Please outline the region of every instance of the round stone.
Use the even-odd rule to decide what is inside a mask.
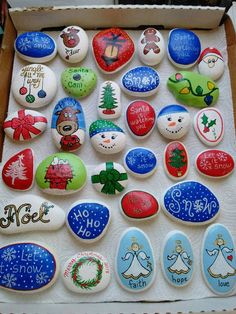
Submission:
[[[198,69],[200,74],[205,75],[209,77],[213,80],[217,80],[223,75],[225,67],[223,57],[219,50],[215,48],[209,47],[205,49],[202,52],[198,61]]]

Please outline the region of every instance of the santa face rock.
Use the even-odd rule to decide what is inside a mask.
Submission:
[[[211,79],[216,80],[220,78],[224,72],[224,62],[223,57],[219,50],[215,48],[207,48],[202,51],[202,52],[198,61],[198,69],[200,74],[205,75],[210,77]]]

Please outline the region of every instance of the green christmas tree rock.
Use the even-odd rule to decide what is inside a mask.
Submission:
[[[99,96],[98,113],[101,118],[107,119],[111,119],[118,118],[121,114],[120,92],[120,90],[119,86],[115,83],[116,82],[111,81],[106,81],[100,85]]]

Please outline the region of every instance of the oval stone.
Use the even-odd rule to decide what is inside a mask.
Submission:
[[[219,95],[219,89],[214,81],[212,81],[209,77],[199,74],[195,72],[187,71],[180,71],[170,76],[167,82],[167,86],[172,93],[178,101],[186,105],[198,108],[202,108],[207,107],[211,105],[212,106],[217,102]]]
[[[200,226],[198,225],[208,224],[215,220],[219,213],[220,207],[219,202],[217,198],[209,188],[198,182],[194,181],[184,181],[171,186],[165,193],[163,199],[163,205],[162,207],[164,211],[168,216],[176,221],[194,226]]]
[[[21,34],[16,38],[15,43],[15,50],[18,56],[24,60],[34,63],[34,62],[38,63],[42,63],[47,62],[53,59],[57,52],[57,47],[55,42],[53,38],[46,34],[42,32],[33,31],[31,32],[26,32]]]
[[[156,198],[151,194],[147,192],[140,190],[132,190],[123,195],[120,202],[120,206],[122,214],[128,219],[131,220],[139,221],[148,220],[156,217],[160,210],[160,207],[158,202]]]
[[[70,97],[66,97],[58,101],[58,102],[53,111],[52,116],[52,120],[51,124],[52,134],[53,139],[58,149],[60,149],[64,151],[71,152],[78,150],[84,142],[85,138],[85,130],[86,132],[85,123],[85,119],[84,115],[83,110],[79,102],[75,99]]]
[[[48,288],[53,285],[57,278],[59,267],[57,259],[54,252],[45,245],[44,244],[29,242],[17,242],[3,246],[0,250],[0,263],[1,267],[0,278],[0,287],[8,290],[9,291],[24,293],[37,293]]]
[[[86,183],[87,175],[86,168],[83,161],[78,157],[71,153],[55,153],[45,158],[39,165],[37,169],[35,174],[36,182],[39,188],[44,192],[50,194],[60,195],[64,195],[71,194],[77,192],[84,187]]]
[[[160,78],[158,72],[152,68],[147,66],[139,66],[130,70],[124,74],[121,80],[121,86],[124,92],[132,96],[143,97],[147,97],[152,95],[156,93],[158,88],[160,84]]]
[[[116,257],[116,263],[115,270],[117,279],[119,283],[124,289],[135,293],[143,291],[149,288],[152,284],[155,278],[156,272],[156,261],[154,260],[154,256],[152,246],[148,237],[141,229],[132,227],[125,230],[121,236],[118,246]]]
[[[108,285],[110,281],[111,273],[110,267],[108,262],[106,258],[97,252],[86,251],[84,252],[80,252],[67,260],[63,268],[62,277],[64,283],[67,288],[71,291],[77,293],[87,294],[96,293],[105,289]]]
[[[215,294],[220,295],[225,295],[230,293],[235,288],[236,280],[236,258],[234,242],[231,234],[229,230],[226,226],[217,223],[210,226],[207,229],[204,236],[201,255],[202,255],[202,270],[203,276],[207,285]]]
[[[198,61],[198,69],[200,74],[208,76],[213,80],[217,80],[223,75],[225,66],[223,57],[219,50],[210,46],[202,51]]]
[[[131,102],[128,106],[126,112],[126,120],[130,133],[137,139],[143,139],[149,136],[153,130],[155,125],[156,116],[154,108],[147,102],[142,100],[138,100]]]
[[[103,119],[109,119],[107,120],[119,118],[121,115],[121,111],[122,107],[121,102],[121,94],[119,85],[116,82],[112,81],[105,81],[100,85],[99,92],[98,113],[99,117]]]

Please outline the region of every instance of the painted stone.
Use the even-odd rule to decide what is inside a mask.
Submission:
[[[86,183],[87,175],[86,168],[83,161],[78,157],[71,153],[55,153],[45,158],[39,165],[36,171],[36,175],[35,176],[38,187],[44,192],[49,194],[62,195],[66,195],[71,194],[77,192],[83,188]]]
[[[98,113],[99,117],[103,119],[109,119],[107,120],[119,118],[121,115],[121,108],[122,110],[121,101],[121,94],[119,85],[116,82],[112,81],[104,81],[100,86],[99,92]]]
[[[115,162],[106,162],[97,166],[94,170],[92,174],[91,179],[93,185],[96,190],[102,193],[109,195],[115,195],[120,193],[124,190],[128,183],[128,176],[123,166]]]
[[[223,138],[224,134],[224,123],[223,118],[220,111],[214,108],[206,108],[201,110],[195,115],[194,120],[194,128],[196,133],[201,141],[205,144],[209,146],[215,146],[219,144]]]
[[[165,53],[165,45],[164,40],[162,35],[159,31],[154,28],[146,28],[142,33],[139,39],[138,44],[138,51],[139,59],[145,64],[149,66],[153,66],[158,64],[163,60]]]
[[[75,98],[67,97],[60,100],[55,107],[52,116],[51,128],[52,132],[52,136],[55,143],[58,149],[60,149],[64,151],[71,152],[78,150],[84,142],[85,138],[85,119],[84,115],[83,110],[79,102]]]
[[[225,66],[224,63],[223,57],[219,50],[215,48],[209,47],[202,51],[200,57],[198,61],[198,70],[200,74],[208,76],[213,80],[217,80],[223,75]]]
[[[113,122],[105,120],[97,120],[91,124],[89,129],[89,133],[91,142],[94,149],[103,154],[115,154],[120,152],[125,148],[126,142],[126,136],[123,130],[115,124]]]
[[[119,283],[124,289],[134,293],[143,291],[149,288],[152,284],[155,278],[156,272],[156,263],[154,257],[152,246],[148,237],[142,230],[134,227],[132,227],[125,230],[121,236],[120,241],[118,247],[116,258],[116,276]]]
[[[108,285],[110,281],[111,273],[110,267],[108,262],[106,258],[97,252],[85,251],[84,252],[80,252],[67,260],[63,268],[62,274],[62,278],[65,285],[69,290],[76,293],[89,294],[98,292],[104,290]]]
[[[126,112],[126,120],[128,128],[131,134],[137,139],[141,139],[145,138],[149,136],[153,130],[155,125],[156,116],[154,108],[147,102],[142,100],[135,100],[128,105]]]
[[[188,173],[189,169],[189,158],[187,150],[183,143],[182,143],[178,141],[174,141],[167,144],[167,145],[164,152],[164,168],[167,174],[171,179],[176,180],[181,180],[185,178]]]
[[[189,68],[193,66],[197,61],[200,55],[201,51],[201,45],[199,37],[193,32],[189,30],[185,29],[176,28],[176,29],[171,30],[169,34],[167,51],[169,60],[177,67],[182,68]]]
[[[67,215],[67,224],[68,228],[75,238],[83,242],[89,243],[97,241],[103,237],[106,232],[111,218],[110,211],[107,205],[103,203],[97,201],[89,200],[81,200],[72,204]]]
[[[42,32],[33,31],[31,32],[26,32],[21,34],[16,38],[14,47],[17,54],[20,58],[29,62],[44,63],[49,61],[53,59],[57,52],[57,47],[55,42],[53,38],[46,34]]]
[[[124,165],[128,172],[134,176],[140,178],[146,178],[152,175],[156,171],[157,167],[157,158],[155,153],[151,150],[144,147],[137,147],[131,149],[125,154],[124,159]]]
[[[161,257],[162,269],[164,275],[167,281],[172,285],[176,287],[183,287],[189,284],[191,280],[193,275],[194,265],[194,258],[193,253],[192,246],[189,239],[186,234],[177,230],[175,230],[168,233],[164,240],[163,245]]]
[[[211,290],[216,294],[220,295],[224,295],[228,294],[235,288],[236,280],[236,261],[235,248],[232,236],[229,230],[226,226],[217,223],[212,225],[208,227],[205,233],[202,246],[202,272],[206,283]]]
[[[109,28],[111,29],[106,29],[99,32],[93,37],[92,42],[92,47],[95,60],[100,70],[105,73],[108,74],[114,73],[120,70],[131,61],[135,51],[135,47],[133,42],[130,36],[123,30],[119,28]]]
[[[3,181],[9,188],[20,191],[25,191],[31,189],[33,185],[34,181],[34,154],[32,149],[28,148],[21,151],[11,157],[4,165],[2,171],[2,177]]]
[[[191,123],[191,120],[190,115],[188,111],[185,107],[175,104],[171,104],[162,108],[157,117],[157,127],[159,131],[164,137],[168,139],[175,140],[179,139],[186,135],[189,131]]]
[[[132,96],[143,97],[147,97],[152,95],[156,93],[158,88],[160,84],[160,78],[158,72],[154,69],[150,67],[146,66],[139,66],[134,68],[133,68],[125,73],[122,77],[121,80],[121,87],[124,92]]]
[[[56,230],[62,227],[65,221],[65,213],[61,208],[50,201],[36,195],[26,194],[14,198],[6,203],[0,207],[0,233],[5,234],[11,234],[27,232],[34,231],[47,231]]]
[[[12,92],[15,99],[20,105],[33,109],[42,107],[51,103],[56,94],[57,90],[57,81],[56,77],[54,73],[48,66],[40,64],[31,64],[23,67],[14,77],[12,84]]]
[[[195,72],[187,71],[182,71],[174,74],[168,79],[167,86],[172,93],[178,101],[186,105],[198,108],[202,108],[207,107],[211,105],[212,106],[217,102],[219,95],[219,89],[214,81],[212,81],[209,77],[199,74]]]
[[[1,267],[0,278],[0,287],[10,291],[22,293],[37,293],[48,288],[54,284],[57,278],[59,267],[56,255],[52,250],[45,245],[33,242],[18,242],[6,245],[0,248],[0,263]]]
[[[29,110],[21,109],[9,115],[5,120],[3,124],[3,128],[5,132],[8,137],[15,141],[29,141],[33,139],[41,134],[46,130],[47,124],[47,118],[42,114],[38,112],[33,110]]]
[[[122,214],[129,220],[138,221],[148,220],[156,217],[160,210],[160,207],[158,202],[156,198],[151,194],[145,191],[139,190],[132,190],[123,195],[120,202],[120,206]]]
[[[197,157],[195,162],[196,168],[199,172],[200,173],[206,176],[214,178],[222,178],[226,177],[232,173],[234,169],[234,160],[232,156],[228,153],[224,151],[220,150],[210,149],[211,150],[206,150],[200,153]]]
[[[165,213],[172,219],[179,222],[184,224],[188,224],[193,226],[197,226],[211,223],[216,218],[219,213],[220,207],[219,202],[217,198],[209,188],[202,184],[198,182],[194,181],[184,181],[171,186],[165,193],[163,199],[163,205],[162,207]]]
[[[62,30],[57,39],[58,51],[59,54],[62,59],[69,63],[78,63],[82,61],[86,57],[88,50],[88,37],[86,33],[81,27],[77,26],[68,26]]]
[[[97,76],[95,72],[91,69],[86,67],[70,67],[63,71],[61,75],[61,83],[65,91],[70,95],[75,97],[79,99],[87,96],[91,94],[94,89],[95,89],[97,81]]]

